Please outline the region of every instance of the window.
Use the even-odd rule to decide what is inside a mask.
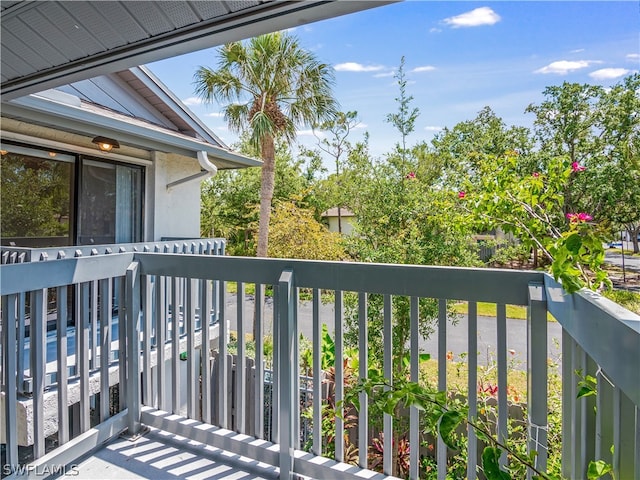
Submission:
[[[53,152],[17,145],[1,144],[2,159],[1,194],[2,210],[0,230],[3,244],[31,247],[59,246],[78,244],[104,244],[137,242],[142,240],[143,167],[84,158],[59,152]]]
[[[11,244],[34,247],[70,245],[73,233],[72,200],[75,156],[15,146],[1,145],[1,190],[2,210],[0,230],[3,244]]]

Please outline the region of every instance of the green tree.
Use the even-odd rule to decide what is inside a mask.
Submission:
[[[540,150],[545,158],[553,158],[563,156],[568,156],[570,163],[591,167],[602,150],[602,145],[595,129],[597,124],[598,115],[596,106],[604,91],[603,87],[590,85],[564,82],[561,86],[555,86],[547,87],[543,92],[545,99],[540,105],[529,105],[525,111],[535,114],[534,129],[536,139],[540,145]],[[578,209],[587,199],[579,194],[588,190],[576,184],[572,181],[566,186],[564,204],[565,213]],[[580,178],[577,183],[589,182],[590,178]]]
[[[476,222],[478,230],[497,228],[512,233],[526,245],[541,250],[551,264],[551,271],[556,279],[561,280],[565,289],[571,293],[585,286],[594,289],[610,286],[606,273],[601,267],[604,262],[603,237],[590,213],[574,211],[565,213],[565,191],[576,176],[589,174],[565,157],[556,157],[548,161],[544,170],[525,173],[519,171],[516,154],[510,153],[498,157],[491,155],[484,156],[478,163],[479,171],[479,182],[469,182],[467,190],[459,192],[458,197],[462,208],[469,212],[471,220]]]
[[[260,205],[257,255],[263,257],[267,255],[269,222],[271,213],[275,176],[275,143],[278,138],[290,143],[296,137],[296,127],[316,124],[332,117],[336,110],[336,102],[332,94],[333,70],[327,64],[321,63],[312,53],[301,48],[297,39],[283,32],[277,32],[256,37],[244,43],[235,41],[218,49],[218,69],[200,66],[194,76],[196,93],[207,102],[224,102],[223,112],[231,129],[238,132],[248,131],[251,144],[259,151],[263,162],[260,186]]]
[[[318,147],[335,161],[335,182],[337,189],[337,194],[338,232],[342,234],[342,224],[341,211],[343,206],[343,202],[341,198],[340,175],[341,160],[343,155],[349,153],[352,147],[347,138],[352,130],[359,124],[356,111],[351,111],[347,112],[338,112],[334,118],[317,125],[314,129],[330,133],[330,138],[316,136],[318,139]]]
[[[402,55],[398,72],[393,76],[397,81],[399,89],[399,96],[395,98],[398,105],[398,112],[387,114],[386,121],[391,124],[397,129],[401,136],[401,142],[396,148],[398,154],[403,165],[402,171],[402,175],[409,173],[406,167],[407,145],[407,137],[415,130],[415,122],[419,114],[419,108],[411,108],[411,103],[414,97],[407,94],[406,88],[407,84],[406,75],[404,69],[405,61],[405,57]]]
[[[518,159],[519,163],[536,162],[531,159],[533,144],[529,130],[523,127],[507,127],[503,120],[499,117],[487,106],[482,109],[473,120],[460,122],[450,129],[446,128],[434,137],[432,144],[434,151],[434,155],[442,166],[443,172],[442,182],[449,187],[459,189],[466,180],[477,175],[477,164],[484,155],[500,156],[510,151],[519,152]]]
[[[220,236],[228,239],[228,253],[240,255],[254,255],[256,247],[255,234],[258,221],[260,199],[259,195],[260,185],[260,171],[256,169],[223,170],[216,176],[201,185],[201,232],[203,236]],[[321,165],[313,159],[305,162],[305,157],[293,158],[287,144],[283,142],[276,143],[274,191],[274,201],[301,198],[302,203],[317,210],[325,205],[317,206],[314,190]],[[244,154],[251,155],[253,150],[247,140],[236,147]]]
[[[294,201],[277,201],[271,218],[269,248],[268,252],[269,257],[280,258],[296,258],[303,259],[336,261],[346,259],[346,254],[341,244],[341,238],[339,234],[331,232],[314,218],[314,213],[311,209],[299,207]]]
[[[603,151],[592,181],[587,186],[592,199],[591,203],[596,205],[596,214],[601,214],[610,219],[614,225],[623,225],[633,240],[634,253],[639,253],[638,238],[640,231],[640,75],[636,73],[627,77],[607,91],[604,92],[598,103],[598,120],[597,125],[602,139]]]

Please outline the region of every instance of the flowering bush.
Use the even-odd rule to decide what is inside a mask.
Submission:
[[[544,169],[524,172],[516,152],[509,152],[502,157],[486,156],[479,161],[478,175],[468,180],[466,190],[457,193],[462,209],[468,210],[480,231],[498,228],[512,233],[525,245],[541,252],[551,265],[550,270],[556,280],[560,280],[567,292],[572,293],[585,286],[592,289],[600,289],[611,285],[602,267],[604,260],[603,240],[598,225],[590,214],[585,212],[566,212],[565,197],[577,175],[583,175],[586,168],[575,162],[570,163],[562,157],[554,158],[547,161]]]

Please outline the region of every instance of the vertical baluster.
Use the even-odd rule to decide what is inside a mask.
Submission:
[[[254,407],[255,411],[255,436],[260,439],[264,438],[264,351],[263,347],[264,343],[263,322],[262,313],[263,315],[264,287],[262,284],[255,284],[255,307],[254,322],[255,320],[254,331],[256,336],[255,341],[255,389],[256,395]]]
[[[640,478],[635,475],[638,470],[637,463],[640,459],[640,446],[636,442],[638,435],[638,409],[623,391],[620,391],[619,400],[620,420],[618,436],[619,442],[618,470],[616,473],[616,479],[625,479]]]
[[[125,306],[126,315],[125,320],[127,342],[126,343],[126,351],[127,389],[126,402],[128,410],[127,421],[128,435],[135,435],[140,431],[140,420],[141,404],[140,391],[140,279],[138,262],[132,262],[127,269],[126,273]]]
[[[368,327],[367,304],[367,295],[363,292],[359,292],[358,297],[359,353],[359,377],[362,381],[368,377]],[[359,456],[359,465],[363,468],[367,468],[368,446],[368,432],[369,428],[368,415],[368,394],[362,390],[359,394],[360,409],[358,415],[358,434]]]
[[[180,323],[180,295],[181,279],[174,277],[172,279],[172,287],[171,296],[172,302],[171,329],[171,346],[172,358],[171,362],[172,382],[171,389],[172,397],[172,411],[175,415],[180,413]]]
[[[17,358],[23,354],[21,346],[17,344],[16,332],[17,312],[20,308],[16,304],[23,295],[2,296],[2,352],[3,356],[2,363],[4,379],[5,394],[4,407],[5,419],[4,423],[6,451],[6,464],[12,467],[18,467],[17,409],[17,371],[18,365]]]
[[[94,280],[89,283],[90,287],[90,314],[89,318],[90,344],[90,358],[89,367],[91,370],[99,368],[98,357],[98,281]]]
[[[211,423],[211,376],[210,349],[211,345],[210,330],[211,292],[211,282],[203,279],[200,283],[200,313],[202,329],[201,360],[201,365],[200,369],[202,378],[202,383],[201,387],[202,395],[202,421],[205,423]]]
[[[279,304],[279,290],[275,284],[273,287],[273,316],[272,320],[273,332],[272,331],[273,343],[271,385],[272,404],[271,425],[271,441],[275,443],[279,443],[279,376],[274,373],[280,370],[279,364],[280,360],[279,358],[280,346],[278,341],[275,340],[279,338],[280,331],[279,310],[277,307]]]
[[[57,318],[57,333],[56,337],[57,357],[57,380],[58,402],[58,441],[59,445],[65,444],[69,439],[68,391],[67,344],[67,319],[68,315],[67,300],[67,286],[57,288],[56,302]]]
[[[320,289],[313,289],[312,320],[312,327],[313,375],[313,441],[312,452],[316,455],[322,455],[322,439],[321,435],[322,413],[321,384],[322,365],[321,364],[322,346],[320,312]]]
[[[300,419],[301,415],[300,408],[300,376],[299,367],[300,363],[298,323],[297,318],[299,289],[295,288],[292,293],[291,301],[293,306],[292,315],[292,321],[293,349],[293,362],[291,365],[294,371],[293,378],[293,392],[295,392],[292,414],[293,432],[300,432]],[[300,435],[297,434],[293,436],[293,446],[296,450],[301,448],[300,441]]]
[[[152,394],[153,380],[151,362],[152,338],[152,324],[153,302],[153,284],[150,276],[144,276],[140,285],[141,291],[143,310],[142,314],[143,324],[142,368],[142,373],[143,391],[142,389],[143,403],[146,405],[153,405]]]
[[[16,340],[18,345],[25,345],[25,337],[26,329],[25,325],[26,315],[26,292],[22,292],[18,294],[18,305],[17,309],[18,317],[17,336]],[[24,373],[26,369],[25,360],[25,355],[19,351],[17,358],[17,391],[22,394],[24,394]]]
[[[79,297],[80,306],[76,329],[76,360],[78,368],[80,387],[80,428],[81,432],[86,432],[90,427],[90,416],[89,373],[90,369],[89,354],[90,324],[90,314],[89,310],[90,300],[90,290],[91,286],[90,282],[86,282],[79,285],[80,299]]]
[[[528,452],[537,451],[534,462],[537,469],[546,472],[547,456],[547,357],[547,321],[546,294],[542,285],[529,284],[529,303],[527,323],[527,353],[528,409],[529,439]],[[527,475],[530,479],[533,472],[527,471]]]
[[[477,361],[478,357],[477,334],[477,302],[468,302],[468,357],[469,361],[468,368],[468,399],[469,407],[468,418],[474,421],[477,417]],[[468,445],[467,478],[476,478],[476,472],[478,463],[477,458],[477,438],[474,428],[468,428]]]
[[[497,366],[498,388],[497,395],[498,411],[497,438],[501,443],[506,444],[508,433],[508,415],[507,392],[507,343],[506,304],[497,304]],[[500,466],[505,467],[507,464],[507,456],[506,451],[503,451],[499,461]]]
[[[599,370],[596,376],[597,380],[597,417],[596,434],[595,459],[602,460],[610,464],[614,463],[610,450],[611,446],[614,444],[613,433],[613,415],[614,405],[613,401],[614,393],[614,386],[609,380],[603,371]]]
[[[195,326],[195,296],[196,288],[195,284],[196,280],[191,278],[187,278],[185,295],[184,316],[186,325],[187,347],[187,377],[186,381],[187,385],[187,417],[193,419],[198,419],[198,414],[197,401],[199,398],[199,384],[198,379],[200,371],[196,371]]]
[[[245,374],[246,363],[245,334],[246,333],[244,309],[245,305],[245,284],[242,282],[238,282],[237,293],[237,349],[235,397],[236,399],[235,409],[236,415],[236,431],[242,433],[246,433],[246,420],[245,416],[246,402],[246,394],[245,389],[246,385]]]
[[[446,299],[439,299],[438,328],[438,390],[447,392],[447,303]],[[438,472],[437,476],[438,480],[445,480],[447,471],[447,447],[439,434],[437,440],[437,460]]]
[[[582,398],[583,404],[583,411],[584,421],[583,426],[584,450],[583,450],[585,469],[588,469],[589,462],[595,459],[596,430],[597,418],[596,404],[597,396],[590,395]],[[598,368],[596,363],[589,355],[585,354],[586,358],[585,369],[582,375],[587,376],[596,377]]]
[[[118,349],[119,389],[119,411],[123,411],[126,406],[127,383],[126,372],[126,340],[124,304],[125,300],[124,293],[126,290],[125,276],[115,279],[115,296],[118,308]]]
[[[100,398],[100,417],[101,421],[105,421],[110,415],[109,374],[109,367],[111,358],[112,324],[112,279],[104,279],[99,282],[101,300],[100,311],[100,322],[101,332],[100,339],[101,343],[100,350],[100,366],[101,370],[100,381]]]
[[[45,381],[45,356],[46,348],[45,327],[47,312],[47,289],[31,291],[31,313],[30,336],[31,360],[30,371],[33,382],[33,417],[34,439],[33,453],[35,458],[39,458],[45,454],[44,419],[44,404],[43,400]]]
[[[219,426],[223,428],[229,428],[227,420],[227,412],[228,408],[227,401],[228,384],[227,367],[227,323],[225,313],[226,289],[226,282],[220,281],[219,300],[220,309],[219,314],[219,330],[218,361],[218,367],[217,371],[218,377],[218,382],[217,409]]]
[[[344,378],[343,359],[344,355],[343,346],[343,319],[344,315],[343,296],[343,291],[335,291],[335,323],[334,327],[335,335],[335,404],[337,409],[335,423],[335,460],[340,462],[344,461],[344,424],[343,415],[344,413],[342,403],[344,399]]]
[[[166,372],[165,350],[167,338],[167,316],[166,303],[167,299],[166,294],[166,277],[162,276],[156,276],[155,295],[156,334],[156,349],[157,393],[157,408],[161,410],[167,410],[165,390],[166,386],[165,382]]]
[[[293,274],[292,270],[286,270],[281,273],[278,287],[279,293],[279,303],[273,307],[278,308],[279,312],[280,327],[277,341],[280,345],[279,356],[280,369],[276,372],[279,378],[279,433],[280,453],[279,458],[280,478],[290,478],[293,471],[294,445],[295,437],[299,434],[294,428],[292,416],[299,392],[294,391],[296,368],[294,356],[296,343],[294,323],[294,311],[296,307],[295,301]]]
[[[419,383],[419,300],[417,297],[410,297],[410,378],[412,382]],[[410,409],[410,437],[409,441],[410,445],[410,464],[409,477],[416,480],[419,476],[419,453],[420,447],[419,435],[420,431],[419,424],[419,411],[414,405]]]
[[[573,373],[574,369],[574,363],[573,365],[575,343],[572,337],[563,329],[562,332],[562,440],[562,475],[566,478],[572,478],[573,468],[573,460],[575,457],[575,448],[574,423],[576,404],[575,394],[576,392],[576,384]]]
[[[612,466],[617,479],[618,477],[619,479],[621,459],[621,444],[622,436],[621,431],[623,422],[628,421],[622,417],[621,406],[621,396],[623,395],[620,389],[616,385],[613,392],[613,435],[613,445],[614,449],[613,454],[613,459]]]
[[[390,295],[384,295],[383,304],[383,336],[384,342],[383,353],[384,375],[385,380],[391,386],[385,387],[385,390],[389,390],[393,384],[393,343],[392,306],[392,299]],[[384,448],[383,453],[383,472],[387,475],[393,475],[393,416],[385,413],[383,415]]]

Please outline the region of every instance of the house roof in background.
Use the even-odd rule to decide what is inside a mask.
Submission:
[[[272,0],[198,1],[49,1],[45,2],[2,0],[0,4],[0,17],[2,25],[1,50],[1,94],[4,101],[151,62],[218,45],[386,4],[391,1],[335,1],[317,0],[295,1]]]

